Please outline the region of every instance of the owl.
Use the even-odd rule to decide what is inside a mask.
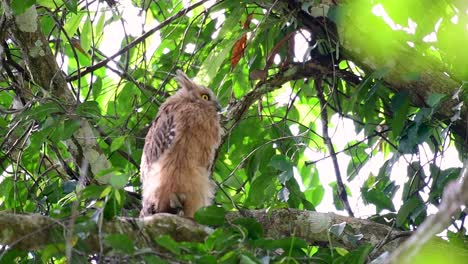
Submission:
[[[146,136],[140,165],[142,188],[142,209],[140,213],[140,217],[146,216],[161,212],[177,214],[192,218],[195,211],[201,207],[211,204],[214,194],[214,183],[209,179],[215,156],[215,152],[221,141],[222,130],[218,113],[220,106],[215,96],[211,90],[203,86],[195,84],[183,71],[177,70],[175,78],[181,88],[160,106],[158,113]]]

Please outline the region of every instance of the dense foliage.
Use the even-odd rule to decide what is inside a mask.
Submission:
[[[224,212],[235,210],[289,208],[313,210],[327,202],[328,210],[360,216],[358,206],[374,205],[372,220],[403,230],[414,230],[425,220],[431,207],[438,206],[446,184],[460,175],[461,163],[450,159],[448,169],[444,155],[448,150],[461,161],[467,158],[466,106],[468,94],[465,82],[468,78],[465,47],[468,43],[467,4],[462,1],[444,1],[429,5],[424,1],[347,1],[333,6],[320,6],[314,1],[212,1],[201,4],[173,0],[153,1],[3,0],[0,12],[0,115],[0,210],[18,213],[35,213],[75,223],[69,230],[69,242],[52,244],[33,250],[22,250],[0,245],[0,260],[8,262],[63,262],[68,254],[78,262],[87,261],[91,253],[101,253],[87,247],[85,238],[101,224],[117,216],[139,216],[139,164],[145,134],[161,103],[178,88],[172,78],[175,69],[181,69],[214,90],[225,109],[223,117],[225,132],[213,174],[218,189],[214,206],[199,212],[197,221],[217,227],[203,242],[179,242],[168,236],[152,238],[166,252],[157,255],[137,246],[123,234],[106,234],[102,244],[113,249],[104,254],[156,263],[164,260],[205,263],[225,262],[232,263],[306,262],[321,263],[363,263],[376,245],[363,244],[352,249],[311,244],[293,236],[276,240],[265,237],[259,224],[248,217],[225,222]],[[434,241],[466,257],[468,243],[465,220],[466,213],[455,216],[445,239]],[[35,42],[27,50],[17,31],[22,19],[34,19],[35,12],[47,43]],[[34,69],[34,58],[51,59],[58,64],[58,72],[50,68]],[[391,177],[396,163],[405,164],[406,171],[399,170],[399,178]],[[330,231],[330,236],[341,236],[339,225]],[[449,78],[456,86],[444,87],[443,78]],[[61,77],[68,87],[57,88]],[[401,57],[408,55],[406,65],[400,64]],[[358,27],[361,33],[348,37]],[[432,34],[437,35],[435,40],[426,39]],[[380,170],[370,170],[376,163]]]

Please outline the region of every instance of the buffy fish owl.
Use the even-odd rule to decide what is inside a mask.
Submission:
[[[142,204],[141,217],[161,212],[173,213],[193,218],[195,211],[201,207],[211,204],[214,194],[214,185],[210,178],[211,168],[213,164],[216,150],[220,144],[222,130],[218,113],[220,106],[215,96],[211,90],[203,86],[195,84],[186,74],[178,70],[175,78],[181,88],[160,106],[158,113],[146,137],[141,162]]]

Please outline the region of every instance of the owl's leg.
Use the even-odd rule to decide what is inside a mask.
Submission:
[[[194,216],[194,213],[200,208],[207,205],[205,203],[205,199],[203,199],[203,197],[196,195],[192,195],[188,197],[184,205],[184,216],[191,218],[195,217]]]
[[[159,194],[161,193],[156,192],[156,194],[147,197],[143,197],[143,204],[142,208],[140,212],[140,217],[150,216],[159,213],[165,212],[169,213],[173,213],[170,207],[169,194],[163,195]]]
[[[140,217],[149,216],[158,213],[168,213],[175,214],[181,216],[185,216],[184,207],[186,199],[186,195],[183,193],[171,193],[164,195],[159,195],[152,197],[143,200],[143,204],[142,208],[140,212]]]
[[[186,199],[186,195],[183,193],[171,193],[169,199],[169,204],[171,212],[180,216],[184,216],[184,206]]]
[[[143,205],[139,216],[142,217],[149,216],[154,214],[158,212],[157,211],[153,203],[147,201],[143,201]]]

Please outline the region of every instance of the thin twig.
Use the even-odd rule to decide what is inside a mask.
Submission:
[[[322,81],[319,77],[315,80],[315,84],[318,98],[321,106],[321,117],[322,125],[323,139],[330,153],[334,168],[336,177],[338,197],[340,199],[349,215],[349,216],[354,217],[354,214],[351,208],[349,203],[347,194],[342,178],[337,159],[336,153],[333,146],[331,139],[328,133],[328,125],[327,102],[324,96],[324,92],[322,86]]]
[[[67,263],[72,263],[72,250],[74,246],[72,241],[76,219],[79,215],[79,208],[82,191],[86,185],[85,183],[87,176],[86,174],[88,170],[88,163],[85,159],[81,166],[80,170],[81,174],[75,191],[76,192],[76,196],[75,200],[72,205],[72,210],[70,220],[66,229],[64,230],[66,251]]]
[[[68,82],[74,81],[104,66],[109,62],[119,56],[123,54],[129,50],[145,40],[153,34],[159,30],[173,22],[175,20],[183,16],[190,11],[196,8],[209,0],[202,0],[180,11],[166,20],[156,26],[144,34],[137,38],[126,46],[111,56],[105,59],[94,65],[87,67],[79,74],[73,75],[66,78]]]

